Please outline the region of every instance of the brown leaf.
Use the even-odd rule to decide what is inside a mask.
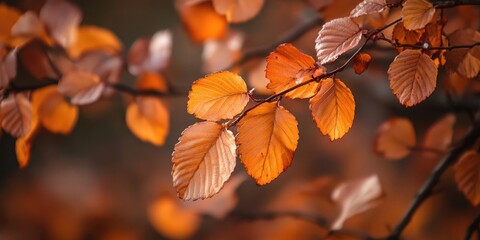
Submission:
[[[334,61],[342,54],[348,51],[357,46],[360,41],[362,37],[362,30],[359,25],[352,20],[352,18],[345,18],[335,19],[323,25],[315,42],[316,42],[315,48],[317,52],[317,57],[321,64],[325,64]]]
[[[4,3],[0,3],[0,43],[5,43],[10,38],[11,34],[11,29],[15,24],[19,18],[20,18],[21,14],[17,9],[10,7]]]
[[[234,170],[236,162],[236,152],[235,139],[231,131],[216,123],[207,121],[194,124],[184,130],[175,147],[172,157],[173,166],[172,173],[174,185],[180,198],[186,200],[195,200],[208,198],[219,192]]]
[[[45,4],[40,11],[40,19],[44,22],[48,29],[50,34],[61,46],[66,47],[70,46],[76,38],[76,32],[82,18],[82,14],[79,8],[68,1],[58,0],[47,0]]]
[[[433,17],[435,13],[435,9],[433,5],[429,1],[425,0],[407,0],[403,5],[402,12],[402,16],[405,28],[409,30],[414,30],[419,29],[425,27],[430,21]]]
[[[102,83],[99,76],[93,73],[81,71],[73,71],[64,75],[60,81],[58,85],[58,91],[63,94],[71,98],[71,103],[78,105],[84,105],[92,103],[96,101],[100,98],[105,87],[104,83]]]
[[[350,14],[350,17],[357,17],[371,14],[380,13],[387,9],[387,4],[385,0],[365,0],[362,2],[353,9]]]
[[[464,93],[471,82],[471,80],[462,76],[459,74],[455,72],[450,72],[449,71],[448,76],[445,80],[444,85],[444,89],[448,92],[452,94],[460,95]]]
[[[398,55],[389,67],[388,73],[390,80],[390,87],[399,100],[404,106],[409,107],[418,104],[427,98],[435,90],[438,71],[437,67],[430,57],[419,50],[410,50],[410,49],[402,52]]]
[[[281,92],[311,79],[317,69],[317,67],[313,58],[303,53],[290,44],[282,44],[275,49],[267,58],[267,64],[265,72],[266,76],[271,82],[266,87],[277,93]],[[319,84],[317,82],[313,82],[287,93],[285,96],[291,98],[310,98],[316,93]]]
[[[129,52],[128,58],[129,66],[129,72],[134,75],[138,75],[144,72],[158,72],[162,70],[169,64],[171,55],[172,41],[172,35],[171,31],[167,30],[157,32],[151,37],[137,39],[133,44]]]
[[[425,30],[426,29],[410,30],[406,29],[403,22],[398,22],[395,26],[392,33],[392,41],[401,44],[415,45],[419,42],[421,37]],[[397,48],[397,52],[402,52],[406,48],[401,47]]]
[[[353,95],[349,88],[344,83],[338,79],[333,80],[332,78],[321,80],[320,90],[314,97],[310,99],[310,107],[313,119],[317,126],[319,128],[323,135],[329,135],[331,141],[342,138],[349,130],[353,123],[355,112],[355,103]]]
[[[416,144],[416,138],[415,131],[413,125],[409,119],[405,118],[392,118],[385,122],[378,128],[375,140],[375,152],[386,159],[395,160],[403,158],[410,154],[411,150]]]
[[[470,49],[463,48],[450,50],[445,54],[447,62],[446,65],[447,69],[451,72],[456,72],[463,76],[463,77],[470,78],[477,76],[480,71],[480,46],[476,46]],[[480,41],[480,32],[469,29],[460,29],[448,36],[450,46],[461,45],[468,45],[473,44]]]
[[[264,4],[265,0],[213,0],[213,5],[216,11],[220,14],[225,15],[228,22],[239,23],[247,21],[255,17],[259,13],[262,8]]]
[[[451,145],[454,132],[454,125],[456,121],[456,116],[453,114],[448,114],[439,120],[434,123],[427,131],[422,144],[422,147],[428,150],[432,150],[440,152],[446,152]]]
[[[362,74],[368,67],[371,60],[371,56],[369,54],[365,53],[361,53],[355,56],[353,67],[356,74]]]
[[[26,136],[29,132],[31,128],[32,124],[32,107],[30,102],[26,94],[19,93],[17,94],[11,94],[5,99],[0,103],[0,115],[2,116],[1,123],[3,129],[10,134],[15,137],[21,137]]]
[[[202,2],[198,4],[186,4],[179,8],[180,16],[185,27],[191,38],[195,41],[199,42],[203,42],[209,39],[219,39],[224,38],[226,34],[228,29],[228,24],[225,18],[217,13],[214,9],[211,2],[207,1],[208,2]]]
[[[290,166],[293,158],[294,151],[296,150],[299,138],[297,125],[297,121],[293,115],[282,107],[278,106],[278,102],[264,103],[247,113],[245,117],[238,123],[238,133],[237,138],[238,152],[242,162],[246,168],[249,175],[256,180],[257,185],[264,185],[269,183],[275,179]]]
[[[332,194],[332,200],[341,206],[341,212],[331,227],[332,230],[337,230],[341,229],[345,221],[353,216],[366,211],[380,204],[383,197],[383,192],[377,175],[373,175],[365,178],[343,183],[336,187]]]
[[[55,79],[59,77],[52,67],[48,58],[48,56],[45,50],[46,45],[42,42],[38,40],[33,40],[24,46],[19,51],[18,56],[20,61],[30,75],[39,80],[50,79]]]
[[[202,51],[203,71],[210,73],[225,70],[237,60],[241,55],[241,51],[243,44],[245,38],[243,33],[236,31],[230,31],[226,38],[219,40],[207,40],[204,44],[203,53]]]
[[[475,151],[471,150],[466,152],[460,157],[459,161],[455,164],[454,169],[455,180],[459,189],[474,206],[478,206],[480,203],[480,155]]]
[[[189,98],[187,107],[188,113],[193,114],[198,118],[206,120],[215,121],[223,119],[230,119],[241,112],[245,107],[249,99],[246,84],[240,76],[234,73],[226,71],[209,75],[194,82],[188,98]]]
[[[122,45],[120,41],[116,35],[107,29],[94,26],[82,26],[77,29],[75,41],[74,39],[67,49],[69,54],[73,58],[77,58],[85,53],[100,50],[106,51],[114,55],[119,53],[122,49]]]

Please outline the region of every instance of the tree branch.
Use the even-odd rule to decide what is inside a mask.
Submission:
[[[479,229],[480,221],[480,214],[478,214],[474,220],[471,223],[468,227],[465,235],[464,240],[470,240],[475,232],[476,230],[480,238],[480,233],[478,227]]]
[[[480,5],[480,0],[445,0],[441,1],[437,0],[433,2],[433,5],[437,8],[450,8],[463,5]]]
[[[402,44],[396,43],[393,41],[387,38],[383,37],[380,37],[376,40],[379,40],[387,42],[390,44],[394,47],[400,47],[412,49],[416,49],[435,50],[445,50],[449,51],[454,49],[471,48],[475,47],[476,46],[480,46],[480,42],[476,42],[472,44],[468,45],[456,45],[444,47],[432,47],[428,46],[426,47],[422,45],[410,44]]]

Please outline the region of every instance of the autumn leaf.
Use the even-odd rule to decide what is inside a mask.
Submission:
[[[237,138],[238,152],[242,162],[246,168],[249,175],[256,180],[257,185],[264,185],[269,183],[275,179],[290,166],[293,158],[294,151],[296,150],[299,138],[297,125],[297,121],[293,115],[282,107],[278,105],[278,102],[264,103],[247,113],[245,117],[241,119],[238,125],[238,133]]]
[[[476,206],[480,204],[480,155],[475,151],[471,150],[464,153],[454,167],[454,174],[456,183],[458,187],[472,204],[472,205]]]
[[[251,19],[257,15],[263,7],[265,0],[213,0],[213,5],[216,11],[220,14],[225,15],[228,22],[239,23],[247,21]]]
[[[266,59],[261,59],[259,63],[255,64],[249,72],[248,77],[248,85],[254,88],[256,93],[259,93],[265,95],[270,95],[274,94],[272,90],[271,90],[266,87],[270,81],[270,80],[266,78],[265,74],[265,70],[267,65]]]
[[[68,1],[52,0],[47,0],[45,4],[40,11],[40,18],[47,28],[49,32],[53,39],[63,47],[67,47],[71,45],[76,38],[77,30],[82,18],[82,14],[79,8]]]
[[[219,192],[225,182],[230,176],[235,167],[236,161],[236,151],[235,140],[232,132],[227,129],[223,126],[217,123],[207,121],[194,124],[184,130],[178,142],[175,146],[172,158],[173,166],[172,173],[174,186],[180,198],[186,200],[195,200],[208,198]]]
[[[314,74],[321,75],[322,71],[316,73],[317,67],[313,58],[303,53],[290,44],[282,44],[275,49],[267,58],[267,64],[265,72],[266,78],[270,80],[270,82],[267,86],[267,88],[272,90],[276,93],[284,91],[306,81],[311,80]],[[287,93],[285,96],[291,98],[309,98],[313,96],[318,88],[319,83],[313,82]]]
[[[95,74],[90,72],[80,71],[72,71],[63,76],[58,85],[58,92],[67,96],[71,98],[71,103],[78,105],[84,105],[92,103],[96,101],[100,98],[105,87],[104,83],[102,83],[99,76]]]
[[[448,76],[445,80],[444,85],[444,89],[448,92],[452,94],[460,95],[464,93],[471,82],[471,80],[467,78],[462,76],[456,72],[450,72],[449,71]]]
[[[19,137],[26,136],[31,129],[32,113],[32,107],[27,95],[22,93],[16,94],[11,94],[5,99],[1,101],[0,106],[0,115],[2,116],[1,123],[3,129],[10,134],[15,137]]]
[[[241,77],[234,73],[226,71],[209,75],[194,82],[188,97],[189,98],[187,107],[188,113],[193,114],[198,118],[206,120],[215,121],[223,119],[230,119],[241,112],[248,102],[249,98],[247,92],[246,84]]]
[[[350,17],[358,17],[371,14],[380,13],[387,9],[387,2],[384,0],[365,0],[362,2],[353,9],[350,14]]]
[[[48,34],[44,25],[36,14],[32,11],[28,11],[22,15],[11,29],[11,32],[13,39],[10,40],[10,44],[18,47],[23,45],[30,40],[34,38],[42,39],[45,43],[49,44],[53,43],[52,39],[48,36]]]
[[[119,53],[122,49],[122,45],[120,41],[114,33],[107,29],[94,26],[82,26],[77,29],[76,38],[72,42],[67,49],[70,56],[75,59],[87,52],[90,52],[98,50],[103,50],[113,54]]]
[[[355,113],[355,103],[353,95],[349,88],[344,83],[338,79],[333,80],[332,77],[321,81],[320,89],[314,97],[310,99],[310,107],[313,119],[317,126],[319,128],[323,135],[329,135],[331,142],[342,137],[348,132],[352,125]]]
[[[429,1],[425,0],[407,0],[404,4],[402,10],[402,18],[406,29],[411,30],[421,29],[427,25],[433,17],[435,13],[435,9],[433,5]]]
[[[165,68],[168,64],[170,60],[171,55],[172,41],[172,35],[171,31],[167,30],[157,32],[151,37],[137,39],[132,46],[129,52],[128,57],[128,61],[129,63],[128,68],[130,73],[134,75],[138,75],[145,72],[158,72]]]
[[[209,73],[225,70],[235,62],[242,55],[241,51],[245,37],[243,33],[236,31],[230,31],[224,39],[218,40],[213,39],[205,41],[202,54],[203,70]]]
[[[462,48],[458,49],[453,49],[445,54],[446,59],[447,61],[446,65],[447,69],[451,72],[457,72],[462,76],[468,78],[472,78],[478,75],[480,71],[480,46],[476,46],[469,49]],[[470,45],[480,41],[480,32],[469,29],[460,29],[448,36],[450,46],[461,45]]]
[[[443,117],[432,125],[427,131],[421,146],[427,150],[433,150],[437,152],[446,152],[451,145],[454,132],[454,125],[456,121],[456,116],[453,114],[448,114]],[[429,153],[427,151],[425,154]]]
[[[362,74],[368,67],[371,60],[371,56],[369,54],[365,53],[361,53],[357,55],[356,54],[354,61],[353,67],[356,74]]]
[[[16,155],[18,164],[20,169],[23,169],[27,167],[30,161],[31,155],[31,150],[33,142],[33,140],[35,137],[39,129],[39,120],[38,115],[36,112],[32,112],[31,127],[29,131],[25,136],[17,138],[15,146]]]
[[[6,55],[4,59],[0,59],[0,90],[5,89],[8,85],[9,84],[11,79],[15,78],[17,74],[17,52],[16,50],[12,50]]]
[[[199,42],[203,42],[209,39],[219,39],[224,38],[226,34],[228,29],[228,24],[225,18],[217,13],[214,9],[212,3],[208,1],[209,2],[203,2],[196,4],[184,4],[179,10],[182,21],[190,36],[194,41]]]
[[[59,77],[55,70],[52,66],[50,62],[47,54],[45,50],[46,46],[42,41],[38,40],[32,40],[21,48],[18,53],[18,57],[21,64],[27,71],[30,75],[39,80],[52,79],[56,79]]]
[[[387,159],[394,160],[403,158],[410,154],[411,150],[416,144],[416,138],[415,131],[413,125],[409,119],[405,118],[392,118],[385,122],[378,128],[375,140],[375,152],[381,156]]]
[[[332,230],[338,230],[342,228],[344,222],[353,216],[366,211],[380,204],[383,197],[383,192],[377,176],[373,175],[366,178],[360,179],[353,181],[343,183],[336,187],[332,194],[332,200],[341,206],[341,212],[334,222],[331,227]]]
[[[426,99],[436,88],[436,81],[438,70],[436,65],[430,57],[419,50],[405,50],[398,55],[389,67],[388,73],[390,80],[390,87],[401,103],[406,107],[410,107],[419,103]]]
[[[415,30],[409,30],[404,27],[404,22],[400,22],[395,25],[395,26],[392,33],[392,40],[393,42],[397,42],[400,44],[414,45],[418,43],[419,42],[421,37],[425,30],[424,28],[419,29]],[[397,52],[403,52],[405,48],[401,47],[397,47]]]
[[[1,2],[0,7],[0,42],[6,43],[9,38],[10,38],[11,34],[11,30],[19,18],[20,18],[21,14],[17,9],[10,7],[7,5]]]
[[[315,42],[316,42],[315,48],[317,52],[317,57],[321,64],[325,64],[334,61],[342,54],[352,49],[357,46],[360,41],[362,37],[362,30],[359,25],[352,20],[352,18],[345,18],[335,19],[323,25]]]

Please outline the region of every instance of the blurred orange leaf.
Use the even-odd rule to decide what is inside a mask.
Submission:
[[[457,117],[453,114],[448,114],[443,117],[432,125],[427,131],[422,144],[422,147],[428,150],[433,150],[442,152],[446,152],[451,145],[454,132],[454,125]]]
[[[278,93],[295,86],[303,82],[310,80],[315,73],[317,67],[313,58],[301,52],[291,44],[282,44],[275,49],[267,58],[267,64],[265,72],[266,76],[270,81],[266,88],[273,90],[276,93]],[[287,93],[285,96],[291,98],[309,98],[313,96],[318,88],[319,83],[313,82]]]
[[[184,25],[191,38],[195,41],[199,42],[203,42],[208,39],[219,39],[223,38],[226,34],[228,29],[228,24],[225,18],[217,13],[213,7],[211,2],[202,2],[197,4],[185,4],[179,9],[181,18]]]
[[[387,7],[387,2],[384,0],[365,0],[362,2],[353,9],[350,14],[350,17],[357,17],[361,16],[366,15],[383,12]]]
[[[220,14],[225,15],[228,22],[237,23],[244,22],[249,20],[253,18],[259,13],[262,8],[264,4],[265,0],[213,0],[213,4],[216,11]]]
[[[248,80],[249,86],[253,87],[254,88],[256,93],[264,94],[265,95],[269,95],[274,94],[272,93],[274,92],[266,87],[270,81],[266,78],[265,73],[265,68],[266,70],[267,63],[265,59],[261,59],[261,62],[257,63],[250,71],[248,75]]]
[[[368,67],[371,60],[371,56],[369,54],[365,53],[360,53],[355,57],[353,67],[356,74],[362,74]]]
[[[413,125],[409,119],[405,118],[391,118],[380,126],[377,132],[375,140],[375,151],[384,158],[394,160],[403,158],[410,154],[411,150],[416,144],[416,138],[415,131]]]
[[[247,86],[243,79],[238,75],[234,73],[226,71],[209,75],[194,82],[188,97],[188,105],[187,107],[188,113],[193,114],[198,118],[206,120],[215,121],[223,119],[230,119],[241,112],[245,107],[249,99],[247,92]]]
[[[129,68],[129,72],[134,75],[138,75],[144,72],[158,72],[167,66],[170,60],[171,55],[172,41],[172,34],[169,30],[157,31],[152,37],[150,37],[137,39],[133,44],[129,52],[128,56]]]
[[[72,58],[77,58],[83,54],[87,52],[98,50],[102,50],[107,51],[113,54],[119,53],[122,49],[122,45],[120,41],[114,33],[107,29],[94,26],[80,26],[77,31],[75,40],[72,43],[67,49],[69,54]]]
[[[1,2],[0,7],[0,42],[4,43],[10,38],[11,34],[11,30],[19,18],[20,18],[21,14],[17,9],[10,7],[7,5]]]
[[[341,208],[341,212],[332,225],[331,229],[336,230],[341,229],[345,221],[353,216],[373,208],[379,204],[383,197],[383,192],[377,175],[373,175],[365,178],[343,183],[336,187],[332,194],[332,198]]]
[[[17,161],[19,165],[20,169],[27,167],[30,161],[31,155],[31,149],[34,137],[35,137],[39,129],[39,121],[38,114],[34,112],[32,112],[31,128],[30,129],[28,133],[24,136],[17,139],[15,149],[16,153]]]
[[[92,103],[96,101],[100,98],[105,87],[104,83],[102,83],[99,76],[93,73],[82,71],[73,71],[64,75],[58,84],[58,91],[63,94],[71,98],[71,103],[78,105],[84,105]]]
[[[68,1],[60,0],[47,0],[45,4],[40,11],[40,18],[45,24],[49,32],[53,39],[63,47],[67,47],[71,45],[75,41],[78,27],[82,19],[82,14],[79,8]]]
[[[446,67],[452,72],[456,72],[463,76],[463,77],[470,78],[477,76],[480,71],[480,46],[475,46],[475,47],[468,49],[463,48],[459,49],[454,49],[449,51],[445,54],[447,61]],[[473,44],[480,41],[480,32],[469,29],[460,29],[448,36],[450,46],[459,45],[468,45]]]
[[[472,204],[472,205],[476,206],[480,204],[480,155],[475,151],[471,150],[464,153],[457,163],[455,164],[454,169],[455,179],[458,187]]]
[[[405,28],[409,30],[414,30],[422,28],[427,24],[428,24],[433,17],[435,13],[435,9],[432,3],[426,0],[408,0],[403,4],[402,13],[402,17],[404,24]]]
[[[210,73],[225,70],[235,62],[241,55],[241,51],[245,37],[244,37],[243,33],[236,31],[230,31],[228,35],[224,39],[218,40],[207,40],[204,44],[203,53],[202,51],[203,70]]]
[[[186,200],[193,200],[209,198],[220,191],[224,184],[229,178],[235,167],[236,163],[236,152],[235,139],[232,133],[225,127],[217,123],[208,121],[194,124],[185,129],[175,147],[172,157],[173,166],[172,173],[174,185],[180,198]]]
[[[1,123],[3,129],[10,134],[15,137],[21,137],[26,136],[29,132],[32,126],[32,107],[27,95],[22,93],[12,94],[11,94],[5,99],[1,101],[0,106],[0,115],[2,116]]]
[[[357,46],[360,41],[362,37],[362,30],[359,25],[350,18],[343,18],[335,19],[323,25],[315,42],[316,42],[315,48],[317,52],[317,57],[321,64],[325,64],[334,61],[342,54],[348,51]]]
[[[39,18],[33,11],[28,11],[22,15],[11,29],[11,33],[14,40],[11,40],[10,42],[12,46],[21,46],[26,42],[33,38],[37,38],[42,40],[46,43],[51,45],[52,41],[49,36],[44,25]]]
[[[401,103],[406,107],[410,107],[423,101],[435,90],[438,71],[437,67],[430,57],[419,50],[410,50],[410,49],[402,52],[397,56],[388,69],[388,73],[390,80],[390,87]]]
[[[254,178],[258,185],[264,185],[269,183],[275,179],[290,166],[292,161],[294,152],[297,147],[299,136],[297,127],[298,123],[294,116],[282,107],[278,105],[278,102],[264,103],[247,113],[245,117],[238,123],[238,133],[237,138],[238,152],[242,162],[245,166],[249,175]]]
[[[353,95],[349,88],[341,81],[337,79],[328,78],[321,81],[320,90],[314,97],[310,99],[310,107],[313,119],[317,126],[324,135],[329,135],[331,142],[342,137],[349,131],[353,123],[355,112],[355,103]]]

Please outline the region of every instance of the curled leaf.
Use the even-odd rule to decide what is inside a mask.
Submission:
[[[375,151],[384,158],[394,160],[403,158],[410,154],[411,150],[416,144],[416,140],[415,131],[413,125],[409,119],[405,118],[392,118],[385,122],[378,128],[375,140]]]
[[[33,111],[32,116],[31,127],[29,131],[25,136],[17,138],[15,146],[16,155],[18,164],[20,169],[23,169],[27,167],[30,161],[31,155],[31,150],[33,142],[33,140],[35,137],[39,129],[39,120],[37,114]]]
[[[414,45],[418,43],[419,42],[422,35],[424,33],[425,29],[409,30],[404,27],[404,22],[400,22],[395,25],[395,26],[392,33],[392,41],[397,42],[400,44]],[[401,52],[405,49],[402,47],[398,47],[396,52]]]

